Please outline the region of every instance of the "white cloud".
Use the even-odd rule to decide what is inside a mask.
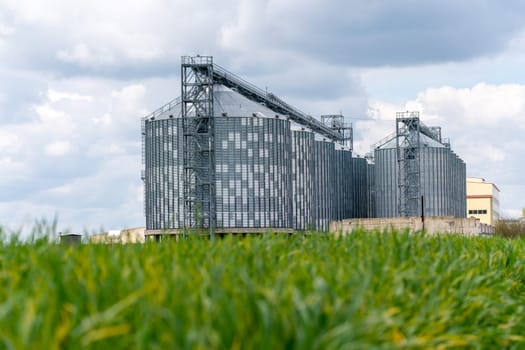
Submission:
[[[33,118],[19,123],[0,124],[0,186],[9,186],[9,191],[2,190],[0,202],[0,224],[16,225],[45,216],[58,214],[62,225],[81,231],[84,227],[115,226],[138,226],[143,224],[142,201],[136,201],[137,188],[142,188],[140,177],[140,118],[159,103],[148,107],[144,105],[147,89],[144,84],[128,84],[103,80],[88,80],[51,80],[48,90],[40,94],[42,101],[32,107]],[[18,216],[11,215],[11,208],[18,208],[22,211]],[[133,213],[125,212],[121,207],[136,209]],[[108,189],[111,189],[111,199],[108,199]],[[27,203],[27,210],[23,209],[22,203]]]
[[[89,96],[84,96],[77,93],[72,93],[57,91],[52,89],[48,89],[47,96],[50,102],[53,103],[63,100],[82,101],[91,102],[93,97]]]
[[[0,38],[9,36],[13,34],[15,30],[14,31],[14,27],[6,25],[7,24],[0,23]]]
[[[481,126],[485,127],[498,125],[499,123],[512,122],[518,126],[523,127],[523,117],[525,109],[525,86],[516,84],[491,85],[483,83],[480,83],[471,88],[457,89],[450,87],[445,87],[434,89],[429,89],[419,95],[417,99],[428,115],[442,114],[446,114],[450,116],[461,116],[467,120],[469,124]]]
[[[87,44],[81,43],[82,44],[77,44],[72,47],[73,48],[60,50],[57,54],[57,58],[65,62],[78,64],[81,66],[94,66],[94,67],[106,65],[110,65],[116,63],[117,59],[113,53],[107,50],[96,48],[98,49],[89,48]]]
[[[53,157],[62,156],[66,155],[70,153],[72,149],[72,146],[70,142],[66,141],[56,141],[45,146],[45,154]]]

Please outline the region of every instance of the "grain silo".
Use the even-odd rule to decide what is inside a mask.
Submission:
[[[214,121],[215,133],[215,202],[217,226],[225,228],[280,228],[287,229],[291,228],[290,198],[291,184],[289,170],[291,142],[290,120],[262,106],[257,104],[236,93],[221,86],[215,86],[214,110],[218,113]],[[184,227],[184,191],[182,187],[183,169],[183,148],[182,125],[183,121],[180,117],[180,104],[176,104],[171,108],[152,119],[145,120],[145,173],[146,199],[147,227],[151,230],[174,229]],[[202,213],[195,212],[196,219],[203,220]]]
[[[182,67],[181,98],[173,101],[145,118],[142,126],[146,224],[147,234],[157,234],[168,231],[178,233],[183,228],[205,228],[212,234],[216,229],[223,232],[286,231],[311,229],[326,230],[330,221],[349,217],[353,212],[355,185],[364,186],[355,178],[351,148],[351,128],[344,124],[341,115],[328,115],[319,121],[289,105],[272,94],[257,88],[213,63],[211,57],[184,57]]]
[[[375,187],[376,213],[377,217],[418,216],[446,216],[465,217],[466,199],[466,167],[464,162],[452,151],[448,142],[444,142],[441,138],[441,127],[427,127],[420,121],[418,112],[403,112],[397,114],[396,123],[396,132],[376,145],[374,153],[375,157]]]

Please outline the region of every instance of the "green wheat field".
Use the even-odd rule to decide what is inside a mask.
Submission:
[[[178,241],[151,242],[144,245],[59,245],[43,237],[26,242],[4,238],[0,246],[0,348],[6,349],[351,349],[430,348],[434,349],[465,348],[480,349],[525,348],[525,239],[471,238],[453,235],[434,236],[393,232],[387,233],[357,231],[343,238],[333,235],[234,237],[212,240],[194,238]]]

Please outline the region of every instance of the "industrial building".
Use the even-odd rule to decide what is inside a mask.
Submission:
[[[269,230],[287,232],[298,230],[327,230],[330,221],[367,215],[368,206],[367,163],[365,159],[352,157],[352,126],[345,123],[343,115],[325,115],[319,120],[300,111],[275,96],[252,85],[214,63],[211,57],[183,57],[181,72],[181,96],[143,119],[142,127],[146,225],[148,234],[157,234],[165,232],[180,233],[182,228],[205,228],[211,232],[248,232]]]
[[[466,208],[468,217],[476,217],[483,223],[494,226],[500,217],[499,210],[499,196],[500,190],[495,184],[487,182],[482,178],[468,177],[466,183]]]
[[[225,232],[292,232],[298,230],[312,230],[327,231],[331,221],[353,218],[419,215],[422,197],[426,215],[449,215],[465,217],[465,165],[441,139],[440,128],[428,128],[415,116],[398,116],[396,133],[375,148],[375,163],[352,154],[352,128],[342,115],[324,115],[317,119],[288,104],[273,94],[258,88],[214,63],[210,56],[182,57],[181,74],[181,96],[145,117],[142,122],[142,152],[145,195],[146,235],[169,233],[178,234],[190,229],[199,229],[209,234]]]

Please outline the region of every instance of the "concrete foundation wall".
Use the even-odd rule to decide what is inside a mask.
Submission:
[[[332,221],[330,224],[330,232],[350,233],[354,230],[360,228],[367,230],[403,230],[408,229],[412,231],[419,231],[423,230],[423,223],[420,217],[399,217],[395,218],[352,219],[347,219],[339,221]],[[480,219],[470,218],[458,218],[445,216],[447,217],[426,217],[424,223],[424,228],[427,233],[432,234],[444,234],[451,233],[467,235],[487,235],[494,234],[494,227],[480,223]]]

